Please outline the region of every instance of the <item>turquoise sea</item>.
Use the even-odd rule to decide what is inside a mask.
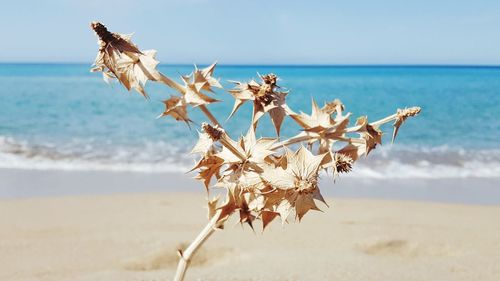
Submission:
[[[351,176],[413,178],[500,177],[500,67],[394,66],[217,66],[216,73],[226,90],[233,86],[227,80],[247,81],[257,77],[257,73],[276,73],[281,79],[279,84],[290,91],[287,101],[292,109],[309,113],[312,96],[320,104],[338,97],[355,117],[365,113],[373,121],[395,112],[396,108],[418,105],[424,109],[419,117],[409,120],[400,131],[396,144],[390,145],[391,126],[386,127],[388,133],[384,146],[377,148],[366,161],[361,161]],[[184,123],[177,123],[169,118],[155,119],[164,110],[161,101],[176,92],[159,84],[148,84],[147,89],[151,97],[149,102],[134,92],[129,93],[116,83],[110,86],[103,82],[100,74],[89,73],[89,65],[79,64],[0,64],[0,168],[87,170],[120,170],[145,172],[186,171],[193,162],[193,156],[186,154],[194,144],[197,134],[197,124],[192,125],[191,131]],[[247,130],[252,105],[246,104],[236,115],[225,123],[226,130],[235,138]],[[215,97],[225,101],[209,106],[220,120],[225,120],[233,105],[232,97],[223,90],[218,90]],[[192,66],[162,65],[159,69],[173,79],[191,72]],[[269,120],[265,118],[257,134],[264,136],[275,136]],[[297,133],[298,127],[290,120],[286,120],[283,127],[283,138]],[[202,114],[194,110],[191,115],[198,124],[205,120]]]

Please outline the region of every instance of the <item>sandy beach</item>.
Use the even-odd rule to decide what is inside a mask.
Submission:
[[[0,33],[4,39],[0,61],[0,281],[500,281],[500,117],[500,1],[296,1],[149,1],[3,1],[0,11]]]
[[[227,224],[225,230],[216,232],[199,254],[188,272],[187,280],[497,280],[500,273],[500,206],[455,204],[405,200],[362,199],[331,196],[327,198],[330,208],[323,207],[324,213],[318,212],[311,213],[299,224],[291,223],[284,226],[275,221],[263,234],[257,224],[255,232],[232,221]],[[72,194],[59,193],[56,185],[50,194],[50,172],[45,181],[32,171],[14,171],[2,170],[3,198],[0,202],[0,280],[124,280],[172,280],[177,261],[176,248],[193,239],[206,222],[204,194],[191,187],[185,192],[155,192],[142,193],[130,177],[106,173],[86,178],[85,173],[52,172],[61,184],[67,184],[63,175],[74,180],[75,186],[92,184],[93,180],[100,179],[102,186],[110,186],[107,191],[96,192],[97,186],[89,187],[91,191]],[[31,174],[32,190],[46,190],[45,194],[29,193],[21,180],[22,175]],[[16,186],[25,191],[24,196],[8,196],[7,191]],[[120,180],[113,182],[109,178],[129,179],[122,188],[129,193],[118,193]],[[153,176],[150,183],[144,182],[151,189],[155,184],[168,185]],[[175,178],[170,177],[170,183],[175,183]],[[88,193],[109,193],[93,195]]]

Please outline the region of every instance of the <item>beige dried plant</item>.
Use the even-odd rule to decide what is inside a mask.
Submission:
[[[310,210],[320,210],[316,202],[326,203],[320,191],[319,180],[321,171],[331,172],[336,178],[339,174],[350,172],[355,161],[368,154],[382,142],[381,125],[393,122],[393,141],[401,125],[409,118],[421,112],[419,107],[398,109],[395,114],[374,122],[369,122],[366,116],[359,117],[354,125],[349,127],[350,113],[344,113],[345,107],[339,100],[328,102],[321,107],[312,99],[312,114],[296,113],[286,105],[287,91],[281,91],[276,74],[259,75],[261,81],[252,80],[248,83],[232,81],[237,86],[227,92],[236,99],[230,117],[234,115],[240,106],[247,101],[253,101],[253,112],[246,135],[238,139],[232,139],[206,106],[219,100],[212,97],[213,88],[223,88],[214,76],[215,63],[203,69],[195,68],[191,75],[181,76],[182,84],[178,83],[159,72],[156,68],[159,62],[155,58],[156,50],[142,51],[131,40],[131,36],[109,32],[102,23],[94,22],[90,26],[98,36],[99,51],[92,71],[101,71],[106,81],[115,78],[128,90],[134,89],[147,98],[144,87],[147,80],[163,83],[179,93],[164,101],[165,110],[159,117],[169,116],[176,120],[190,124],[189,108],[198,108],[207,116],[209,123],[202,123],[198,141],[191,151],[200,158],[191,171],[198,171],[196,179],[202,181],[207,191],[208,224],[188,247],[179,251],[180,259],[174,281],[183,280],[192,257],[203,243],[215,230],[222,229],[229,217],[233,216],[253,228],[255,221],[261,220],[263,229],[278,217],[283,224],[293,219],[300,221]],[[268,112],[275,127],[277,137],[257,138],[255,134],[259,119]],[[279,138],[281,125],[287,115],[303,129],[296,135],[284,141]],[[213,188],[222,189],[225,194],[223,198],[213,197]],[[294,144],[299,145],[296,151],[291,150]]]

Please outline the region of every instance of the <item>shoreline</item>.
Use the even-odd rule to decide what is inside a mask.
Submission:
[[[0,199],[4,199],[90,195],[129,193],[182,192],[199,193],[202,198],[205,194],[205,189],[202,183],[193,179],[194,173],[185,174],[172,172],[162,173],[121,172],[109,171],[78,171],[10,169],[0,168]],[[320,187],[324,196],[335,198],[354,198],[400,200],[482,205],[500,205],[500,190],[497,178],[461,178],[439,179],[389,179],[385,180],[377,179],[345,178],[341,177],[333,181],[331,177],[323,176]]]

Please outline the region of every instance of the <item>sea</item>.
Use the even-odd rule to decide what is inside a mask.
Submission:
[[[235,100],[226,91],[234,86],[227,80],[246,81],[258,78],[258,74],[274,73],[280,77],[279,85],[289,91],[286,102],[294,111],[310,113],[312,98],[319,104],[339,98],[344,104],[347,112],[352,112],[352,124],[358,116],[366,115],[371,122],[395,113],[397,108],[419,106],[423,109],[419,116],[408,120],[401,129],[395,143],[391,145],[392,128],[390,124],[385,127],[384,144],[356,163],[353,172],[345,177],[383,178],[500,178],[500,67],[445,66],[239,66],[219,65],[214,76],[219,77],[224,89],[216,90],[213,96],[223,101],[209,106],[214,115],[221,121],[226,131],[235,139],[248,131],[252,110],[252,103],[246,103],[231,119],[226,120]],[[156,118],[165,109],[162,100],[176,94],[174,90],[160,84],[150,83],[145,87],[151,99],[147,100],[135,92],[129,92],[116,83],[106,84],[99,73],[89,73],[89,64],[0,64],[0,168],[48,170],[80,170],[125,171],[146,173],[187,172],[197,157],[189,153],[196,141],[200,125],[206,119],[196,108],[189,111],[194,123],[189,126],[169,118]],[[190,65],[160,65],[159,69],[168,76],[179,81],[179,76],[189,74],[194,68]],[[268,137],[277,136],[267,115],[259,124],[257,135]],[[292,136],[301,130],[289,117],[283,124],[281,139]]]

